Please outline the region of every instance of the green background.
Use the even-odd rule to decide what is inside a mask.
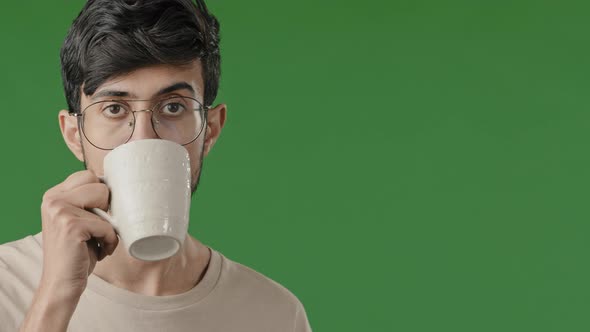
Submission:
[[[314,331],[590,331],[590,227],[589,220],[590,156],[587,152],[589,122],[588,97],[590,6],[584,1],[276,1],[209,0],[209,6],[221,21],[223,72],[218,102],[228,103],[228,120],[221,137],[205,164],[201,185],[191,211],[191,233],[230,258],[257,270],[288,287],[304,304]],[[65,147],[57,126],[57,111],[65,106],[59,68],[59,47],[83,1],[3,1],[0,7],[1,128],[1,244],[40,231],[39,209],[43,192],[83,167]]]

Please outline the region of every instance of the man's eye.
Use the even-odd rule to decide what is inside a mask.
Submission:
[[[115,118],[121,117],[125,115],[125,109],[119,104],[112,104],[105,107],[102,112],[105,116]]]
[[[183,112],[185,108],[182,104],[178,103],[167,103],[169,104],[165,104],[162,108],[162,112],[166,115],[178,115]]]

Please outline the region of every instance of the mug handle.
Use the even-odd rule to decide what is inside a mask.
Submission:
[[[94,213],[96,214],[110,223],[113,227],[118,234],[118,231],[116,225],[112,216],[111,216],[106,212],[101,209],[97,208],[91,208],[90,210]]]
[[[111,216],[106,212],[98,208],[90,208],[91,211],[107,221],[111,224],[117,233],[118,235],[118,230],[116,226],[115,222],[112,216]],[[103,176],[98,176],[99,180],[101,183],[105,183],[105,177]]]

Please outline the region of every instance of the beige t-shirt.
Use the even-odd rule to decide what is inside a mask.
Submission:
[[[149,296],[137,294],[114,286],[94,275],[89,276],[88,285],[69,324],[68,332],[112,331],[141,332],[159,331],[239,332],[276,332],[281,331],[298,332],[311,331],[303,305],[289,290],[274,281],[247,267],[228,259],[220,253],[211,248],[211,257],[208,268],[202,280],[191,290],[182,294],[170,296]],[[42,269],[42,258],[41,233],[12,242],[0,246],[0,332],[11,332],[17,330],[25,315],[39,282]]]

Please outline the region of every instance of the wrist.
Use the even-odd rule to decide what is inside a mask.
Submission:
[[[63,304],[66,303],[77,303],[79,299],[86,287],[86,280],[82,280],[78,281],[56,278],[49,277],[45,275],[42,275],[40,283],[35,295],[38,297],[50,302],[50,304],[57,303]]]
[[[20,331],[25,332],[39,331],[66,332],[70,320],[75,310],[79,300],[79,296],[58,287],[43,286],[42,284],[38,289]]]

